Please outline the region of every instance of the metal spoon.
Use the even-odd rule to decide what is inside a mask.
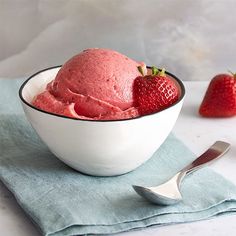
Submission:
[[[141,196],[151,202],[160,205],[171,205],[176,203],[183,199],[180,190],[180,186],[182,181],[184,177],[193,172],[201,168],[207,164],[220,157],[228,151],[230,147],[230,144],[222,141],[216,141],[210,148],[190,164],[188,165],[166,182],[158,186],[154,187],[145,187],[141,186],[133,185],[134,190]]]

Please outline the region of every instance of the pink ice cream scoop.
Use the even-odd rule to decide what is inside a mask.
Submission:
[[[137,109],[133,105],[133,96],[132,92],[133,82],[136,77],[140,76],[140,72],[138,70],[139,63],[115,51],[107,49],[87,49],[72,58],[64,64],[53,81],[47,85],[46,91],[40,94],[33,100],[32,104],[38,108],[46,111],[66,116],[83,119],[106,120],[126,119],[139,116]]]

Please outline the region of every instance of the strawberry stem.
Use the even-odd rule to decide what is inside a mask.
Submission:
[[[161,76],[165,76],[165,68],[163,68],[159,73],[158,75]]]
[[[152,68],[152,75],[157,75],[159,72],[158,68],[154,66]]]

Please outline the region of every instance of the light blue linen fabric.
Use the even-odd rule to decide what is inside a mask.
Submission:
[[[136,194],[132,188],[132,184],[143,185],[156,185],[163,182],[196,157],[183,143],[171,134],[165,142],[149,161],[134,171],[127,174],[115,177],[98,177],[88,176],[75,171],[57,159],[40,140],[34,131],[26,120],[20,105],[17,92],[22,80],[8,80],[0,79],[0,179],[14,195],[18,203],[40,229],[43,235],[58,236],[85,234],[107,234],[121,232],[154,225],[163,225],[207,219],[224,214],[234,214],[236,210],[236,187],[217,173],[208,168],[201,169],[187,177],[182,184],[183,201],[174,206],[157,206],[146,201]]]

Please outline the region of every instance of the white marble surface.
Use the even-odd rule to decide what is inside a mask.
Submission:
[[[43,68],[56,65],[63,64],[68,58],[86,48],[95,47],[102,47],[115,49],[134,59],[145,62],[150,65],[165,67],[184,80],[209,80],[215,73],[228,71],[228,69],[235,70],[236,40],[236,14],[234,14],[236,7],[236,0],[230,0],[139,0],[59,0],[55,1],[43,0],[0,0],[0,77],[16,77],[27,76]]]
[[[213,164],[212,168],[236,184],[236,125],[236,117],[223,119],[206,119],[199,117],[197,111],[202,98],[207,86],[208,82],[185,82],[187,93],[184,105],[179,118],[174,128],[174,132],[191,150],[197,154],[201,153],[212,144],[215,140],[223,140],[232,144],[231,148],[224,158],[222,158]],[[190,223],[164,226],[160,227],[155,227],[124,233],[116,234],[120,236],[143,236],[147,235],[176,236],[190,235],[195,236],[201,235],[216,236],[232,236],[236,234],[236,215],[232,216],[223,216],[214,219]],[[30,220],[19,207],[11,193],[7,190],[0,181],[0,235],[9,236],[39,236],[40,234]]]

